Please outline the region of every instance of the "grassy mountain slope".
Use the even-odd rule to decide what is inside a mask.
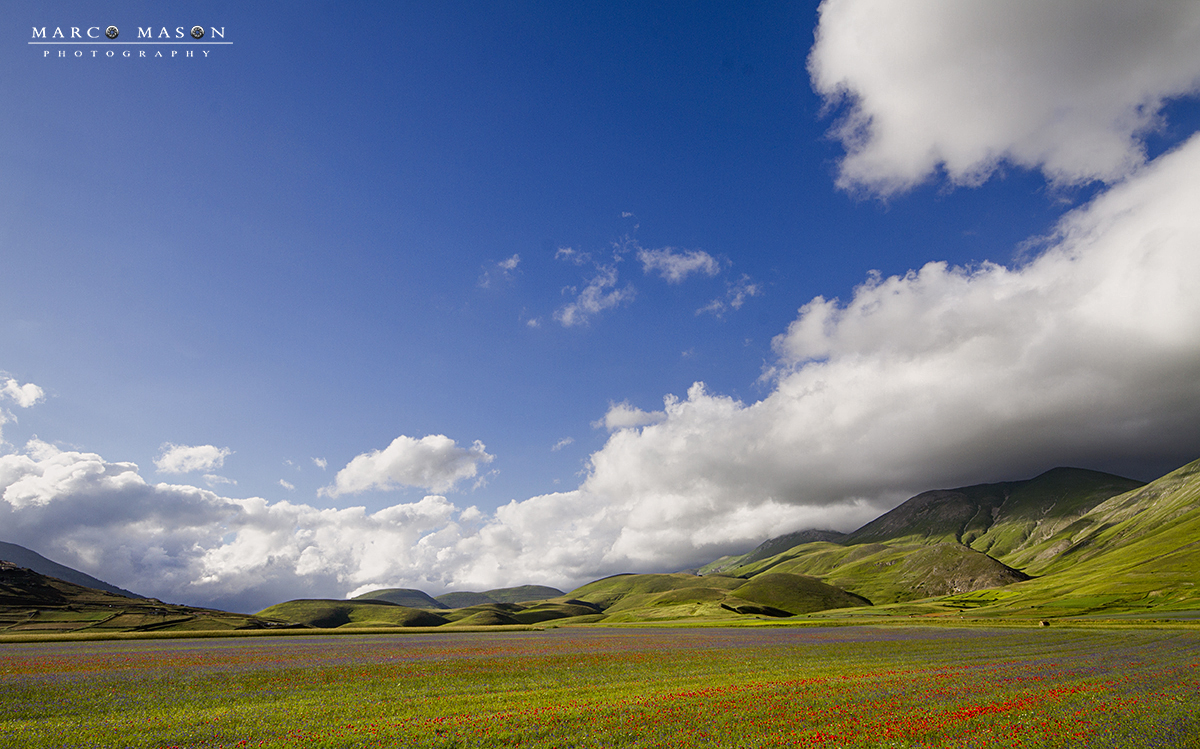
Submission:
[[[137,594],[100,580],[87,574],[48,559],[33,551],[15,544],[0,541],[0,560],[6,561],[18,567],[26,568],[45,576],[51,577],[81,586],[131,598],[144,598]]]
[[[0,631],[7,633],[66,633],[73,632],[104,633],[160,631],[205,631],[272,628],[282,624],[265,618],[166,603],[154,599],[132,598],[54,578],[5,562],[0,562]]]
[[[724,556],[705,565],[697,571],[702,575],[718,574],[768,558],[802,544],[828,541],[839,542],[846,536],[841,532],[821,530],[803,530],[767,540],[748,553],[734,556]]]
[[[871,605],[871,601],[867,599],[807,576],[789,573],[767,572],[753,577],[748,582],[734,590],[731,595],[758,604],[785,611],[793,615],[808,613],[822,610]]]
[[[411,608],[430,609],[439,609],[450,608],[422,591],[414,589],[387,588],[376,590],[354,597],[354,601],[381,601]]]
[[[1047,540],[1046,551],[1054,554],[1041,562],[1042,577],[1008,589],[1019,596],[1007,597],[992,607],[997,612],[1019,610],[1024,607],[1051,614],[1153,610],[1200,609],[1200,503],[1200,461],[1195,461],[1141,488],[1107,500]]]
[[[564,596],[564,592],[553,587],[537,585],[525,585],[515,587],[495,589],[483,592],[495,601],[502,603],[522,603],[547,600]]]
[[[465,591],[461,592],[452,592],[438,596],[434,599],[448,608],[459,608],[489,603],[522,603],[547,600],[564,596],[564,592],[552,587],[536,585],[525,585],[515,587],[495,589],[482,592]]]
[[[595,604],[604,609],[608,609],[621,600],[633,596],[644,596],[643,600],[651,600],[655,595],[690,588],[702,588],[722,590],[730,590],[744,584],[745,580],[719,575],[700,577],[684,573],[667,574],[622,574],[601,579],[577,588],[568,594],[571,598]],[[629,608],[628,601],[623,608]]]
[[[752,553],[701,569],[721,569],[724,574],[750,578],[766,572],[808,575],[882,605],[999,587],[1030,579],[1025,568],[1038,573],[1054,557],[1055,535],[1079,522],[1089,511],[1114,496],[1142,486],[1141,482],[1084,469],[1056,468],[1027,481],[1006,482],[924,492],[851,533],[821,542],[794,533],[766,542]],[[794,539],[803,542],[773,555],[766,555]]]
[[[1096,471],[1068,468],[1055,468],[1029,480],[977,485],[955,489],[929,491],[916,496],[848,535],[839,542],[848,545],[881,542],[890,544],[955,542],[964,544],[1002,561],[1062,529],[1105,500],[1142,486],[1140,482]]]
[[[1006,585],[1028,579],[1026,575],[961,544],[944,542],[931,545],[898,545],[875,543],[847,546],[827,542],[807,544],[743,568],[740,572],[751,580],[768,573],[790,573],[812,576],[828,584],[865,598],[876,604],[894,603]]]
[[[445,608],[452,609],[456,609],[498,602],[482,592],[463,591],[448,593],[435,597],[435,600]]]
[[[747,615],[780,617],[837,607],[870,605],[870,601],[807,576],[786,573],[761,575],[750,580],[719,575],[697,576],[682,573],[667,574],[618,575],[590,583],[571,592],[570,597],[592,603],[603,610],[607,622],[636,621],[692,618],[729,619]]]
[[[300,599],[274,605],[258,613],[259,617],[283,620],[318,628],[409,626],[425,627],[440,626],[448,622],[447,618],[438,614],[381,600]]]

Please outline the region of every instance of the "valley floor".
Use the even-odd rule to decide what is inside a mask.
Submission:
[[[1185,629],[985,628],[843,626],[796,628],[572,628],[532,631],[76,642],[6,643],[0,647],[0,745],[30,747],[708,747],[1167,747],[1200,746],[1200,721],[1193,701],[1200,688],[1200,632]]]

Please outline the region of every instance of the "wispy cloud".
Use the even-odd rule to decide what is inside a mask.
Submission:
[[[615,265],[608,266],[598,265],[595,274],[590,278],[582,291],[577,292],[573,300],[555,311],[554,318],[564,327],[572,327],[586,324],[592,317],[604,311],[632,301],[636,295],[635,289],[629,285],[617,289],[618,273]],[[563,293],[575,293],[574,287],[568,287]]]
[[[565,287],[562,292],[573,296],[572,300],[555,310],[554,319],[565,327],[583,326],[593,317],[604,311],[632,302],[638,292],[631,284],[619,285],[619,266],[631,253],[641,262],[644,273],[656,273],[669,283],[676,285],[695,273],[713,278],[721,272],[721,262],[703,250],[679,250],[669,247],[650,249],[641,247],[633,236],[627,235],[612,243],[611,262],[606,263],[595,260],[591,254],[568,247],[560,247],[555,254],[556,259],[578,265],[591,265],[595,271],[587,280],[582,290],[575,286]]]
[[[591,254],[569,247],[559,247],[554,255],[556,260],[569,262],[576,265],[583,265],[591,262]]]
[[[696,314],[710,313],[721,318],[728,310],[739,310],[748,298],[762,295],[761,285],[751,281],[748,275],[743,274],[737,281],[728,283],[725,297],[715,298],[706,305],[696,310]]]
[[[637,256],[643,267],[643,272],[648,273],[655,271],[669,283],[680,283],[689,275],[697,273],[712,277],[718,275],[721,269],[717,260],[703,250],[691,250],[677,251],[673,248],[667,247],[659,249],[639,249]]]
[[[574,438],[569,436],[561,439],[557,442],[551,447],[551,451],[558,451],[574,443]]]
[[[520,254],[513,254],[512,256],[485,266],[478,281],[478,286],[482,288],[490,288],[493,282],[500,280],[508,281],[512,279],[512,275],[521,262]]]
[[[210,471],[223,466],[224,459],[234,452],[228,448],[219,448],[211,445],[188,446],[165,443],[161,446],[162,453],[153,461],[159,473],[181,474],[198,471]]]

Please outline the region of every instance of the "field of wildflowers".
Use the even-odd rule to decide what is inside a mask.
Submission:
[[[975,629],[833,627],[739,629],[562,629],[546,631],[1,644],[0,649],[0,747],[654,747],[1200,747],[1200,632],[1179,630]]]

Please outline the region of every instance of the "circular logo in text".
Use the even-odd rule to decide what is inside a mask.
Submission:
[[[109,26],[105,32],[106,36],[110,39],[115,39],[119,34],[119,29],[115,26]]]
[[[205,32],[201,26],[198,25],[191,28],[191,36],[195,39],[200,39],[204,36]]]

